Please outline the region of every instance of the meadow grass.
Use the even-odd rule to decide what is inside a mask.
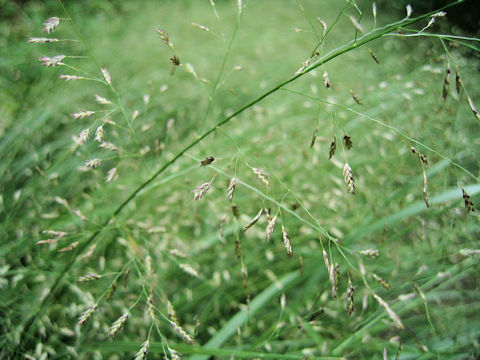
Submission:
[[[466,199],[476,205],[480,188],[478,169],[478,122],[470,106],[480,101],[477,73],[478,38],[454,38],[444,18],[438,17],[435,25],[420,32],[432,17],[414,13],[401,21],[395,14],[372,14],[372,3],[292,1],[278,7],[278,2],[166,2],[124,3],[119,9],[107,4],[89,13],[79,5],[59,4],[54,14],[34,5],[24,8],[5,46],[11,55],[3,62],[2,92],[7,100],[2,108],[2,132],[1,271],[1,355],[6,358],[175,358],[202,359],[259,358],[284,359],[359,358],[476,358],[480,326],[474,321],[478,308],[478,212],[465,210]],[[64,65],[41,69],[38,57],[65,54]],[[49,35],[41,34],[42,23],[51,16],[60,17],[60,25]],[[104,140],[117,146],[116,152],[99,147],[97,128],[103,124]],[[29,36],[72,40],[45,44],[26,44]],[[442,98],[446,67],[451,69],[446,100]],[[95,79],[70,81],[58,78],[62,73]],[[78,136],[88,128],[91,136],[80,146]],[[95,94],[112,101],[112,105],[97,104]],[[92,170],[85,163],[100,158],[101,166]],[[118,177],[105,183],[110,169],[116,169]],[[456,93],[456,71],[461,75],[460,91]],[[112,79],[111,85],[100,71],[106,68]],[[93,116],[68,115],[95,110]],[[181,66],[170,64],[175,54]],[[331,87],[324,85],[326,71]],[[462,187],[470,198],[462,198]]]

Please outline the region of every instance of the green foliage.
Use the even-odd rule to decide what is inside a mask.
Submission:
[[[478,155],[478,120],[471,111],[480,101],[476,70],[479,39],[452,35],[445,18],[435,18],[446,31],[436,32],[427,26],[433,14],[401,19],[392,14],[371,15],[372,3],[299,1],[279,5],[274,0],[257,2],[143,2],[126,2],[120,7],[107,2],[86,7],[60,2],[56,12],[32,2],[15,20],[1,26],[10,36],[2,40],[9,55],[1,60],[1,114],[0,283],[0,356],[7,358],[143,358],[147,348],[152,358],[175,358],[177,351],[188,359],[271,358],[278,359],[381,358],[385,348],[390,358],[465,358],[478,356],[479,325],[473,321],[478,311],[478,210],[467,212],[463,203],[477,204],[480,191]],[[60,18],[59,27],[49,34],[41,33],[42,23],[53,14]],[[61,65],[43,68],[37,58],[65,55]],[[44,44],[26,44],[29,37],[52,37],[62,41]],[[79,80],[58,79],[62,75],[81,76]],[[86,167],[96,159],[101,161],[99,168]],[[291,240],[293,257],[284,247]],[[79,141],[89,129],[89,139]],[[327,71],[330,87],[324,86]]]

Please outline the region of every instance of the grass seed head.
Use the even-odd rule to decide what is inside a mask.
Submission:
[[[293,256],[293,250],[292,246],[291,241],[283,225],[282,226],[282,235],[285,247],[288,255],[291,257]]]
[[[102,68],[101,71],[105,81],[109,84],[113,83],[112,82],[112,81],[109,71],[108,72],[107,68]]]
[[[368,49],[369,52],[373,60],[378,64],[380,64],[380,62],[376,54],[375,53],[372,49]]]
[[[353,147],[353,143],[351,137],[346,133],[344,133],[343,140],[345,147],[349,150]]]
[[[455,76],[455,80],[456,90],[457,94],[460,94],[461,86],[462,86],[462,82],[460,77],[460,73],[459,72],[458,67],[456,67]]]
[[[467,101],[468,99],[469,106],[477,120],[479,120],[480,122],[480,117],[474,103],[473,102],[470,97],[467,96]]]
[[[194,277],[198,278],[199,276],[198,272],[190,265],[185,263],[181,263],[183,264],[179,264],[180,269],[185,272],[185,273]]]
[[[93,274],[88,274],[86,275],[81,276],[77,279],[77,283],[82,283],[95,281],[101,278],[99,275]]]
[[[335,153],[336,149],[336,137],[334,134],[333,139],[330,145],[329,152],[329,159],[331,159]]]
[[[63,55],[56,55],[58,56],[48,57],[46,56],[39,58],[39,60],[42,64],[41,65],[48,67],[46,68],[59,66],[61,65],[65,65],[61,62],[64,60],[65,56]]]
[[[85,166],[88,168],[96,168],[101,166],[102,161],[100,159],[96,158],[92,159],[85,162]]]
[[[391,285],[385,280],[374,273],[372,273],[373,276],[378,283],[383,287],[388,290],[391,288]]]
[[[365,31],[363,27],[353,16],[349,16],[349,18],[355,28],[362,33],[365,33]]]
[[[180,355],[176,350],[169,348],[168,349],[169,353],[171,358],[171,360],[182,360]]]
[[[107,302],[111,299],[115,292],[117,287],[117,284],[115,280],[114,282],[112,282],[106,292],[105,299]]]
[[[100,148],[105,149],[111,151],[118,151],[118,147],[114,145],[114,144],[110,142],[105,142],[104,140],[99,146]]]
[[[42,44],[46,43],[57,42],[59,41],[59,39],[53,38],[40,38],[32,37],[26,42],[29,43]]]
[[[180,66],[181,64],[181,62],[178,56],[176,55],[174,55],[169,59],[171,64],[175,66]]]
[[[198,200],[202,198],[210,188],[211,184],[211,182],[206,182],[196,187],[195,190],[191,191],[194,193],[194,200]]]
[[[399,317],[381,297],[374,293],[373,292],[373,296],[378,303],[384,308],[388,315],[393,321],[397,327],[401,329],[405,329],[404,325]]]
[[[350,165],[346,162],[343,170],[343,174],[344,178],[347,188],[347,192],[353,195],[355,194],[355,182],[352,169],[351,169]]]
[[[462,187],[462,196],[464,200],[466,212],[475,212],[474,205],[474,204],[471,199],[471,198],[466,192]]]
[[[325,71],[323,75],[324,80],[324,84],[326,88],[330,88],[331,86],[331,85],[328,72]]]
[[[101,143],[103,142],[103,138],[105,134],[105,130],[103,128],[103,124],[96,129],[94,141],[97,141]]]
[[[113,323],[112,324],[109,330],[108,335],[113,337],[116,334],[121,330],[128,319],[129,318],[129,314],[127,313],[125,313]]]
[[[95,111],[80,111],[80,112],[69,114],[75,119],[82,119],[86,117],[89,117],[95,114]]]
[[[270,184],[269,179],[269,175],[264,169],[258,168],[254,168],[252,169],[256,178],[261,181],[264,185],[268,187]]]
[[[142,346],[139,351],[135,354],[134,359],[135,360],[146,360],[147,358],[149,347],[149,339],[142,344]]]
[[[257,222],[263,213],[263,208],[259,210],[259,211],[253,219],[245,226],[244,226],[243,230],[244,232],[248,230],[251,227]]]
[[[443,86],[442,91],[442,96],[444,101],[445,101],[448,95],[448,91],[450,83],[450,77],[451,71],[450,67],[447,67],[446,70]]]
[[[86,78],[78,76],[74,75],[71,75],[63,74],[58,77],[66,81],[75,81],[84,79]]]
[[[186,342],[190,344],[194,344],[194,340],[192,336],[185,331],[180,325],[172,321],[170,321],[170,324],[175,333],[179,336]]]
[[[354,296],[353,298],[355,288],[353,286],[350,278],[349,277],[348,283],[347,292],[346,296],[347,308],[349,316],[351,316],[353,313],[355,309],[354,308]]]
[[[379,255],[379,251],[376,249],[366,249],[361,251],[360,250],[360,254],[365,255],[369,257],[378,257]]]
[[[95,304],[89,307],[79,316],[77,324],[81,326],[88,322],[88,321],[91,317],[94,311],[95,311],[98,309],[97,304]]]
[[[352,90],[349,91],[354,101],[359,105],[363,105],[362,101],[360,99],[356,93]]]
[[[42,30],[48,34],[53,31],[58,27],[60,21],[58,17],[52,17],[48,19],[43,23],[44,27]]]
[[[230,182],[227,189],[227,197],[230,202],[232,202],[234,193],[235,192],[236,184],[236,179],[234,176],[230,181]]]
[[[266,230],[266,238],[267,242],[269,242],[274,231],[275,227],[276,219],[277,219],[277,215],[276,214],[273,218],[272,217],[268,223]]]
[[[100,96],[97,94],[95,94],[95,98],[96,102],[103,105],[107,105],[111,104],[111,101],[105,98]]]

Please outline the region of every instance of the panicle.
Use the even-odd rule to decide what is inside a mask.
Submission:
[[[373,292],[373,296],[378,303],[385,309],[388,315],[393,321],[397,327],[401,329],[405,329],[405,328],[400,318],[381,297],[374,293]]]
[[[354,311],[354,296],[353,298],[355,288],[353,286],[350,278],[349,277],[348,284],[346,298],[348,312],[350,317],[353,313]]]
[[[330,88],[331,86],[331,85],[328,72],[325,71],[323,75],[324,83],[324,84],[326,88]]]
[[[463,188],[462,189],[462,196],[464,200],[466,212],[475,212],[474,205],[474,204],[471,199],[471,198]]]

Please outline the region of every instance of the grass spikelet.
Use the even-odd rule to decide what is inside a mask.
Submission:
[[[374,293],[373,292],[373,296],[378,303],[384,308],[388,315],[393,321],[397,327],[401,329],[405,329],[404,325],[399,317],[381,297]]]
[[[211,184],[211,182],[206,182],[196,187],[195,190],[191,191],[194,193],[194,200],[198,200],[202,198],[210,188]]]
[[[82,283],[95,281],[101,278],[101,276],[94,274],[88,274],[86,275],[81,276],[77,279],[77,283]]]
[[[448,91],[450,83],[450,77],[451,71],[450,67],[447,67],[446,70],[443,86],[442,91],[442,96],[444,101],[445,101],[448,95]]]
[[[135,360],[143,360],[147,359],[148,352],[149,348],[149,339],[142,344],[142,346],[139,351],[135,354],[134,359]]]
[[[109,330],[108,335],[108,336],[114,336],[121,330],[128,319],[130,314],[126,313],[124,314],[114,322],[112,324]]]
[[[169,353],[171,358],[171,360],[182,360],[181,356],[180,355],[176,350],[169,348],[168,349]]]
[[[329,152],[329,159],[330,159],[334,156],[336,149],[336,137],[334,134],[333,139],[330,145]]]
[[[235,242],[235,253],[237,261],[239,261],[241,260],[242,254],[241,245],[239,239],[236,239]]]
[[[200,29],[201,30],[208,32],[210,31],[209,28],[203,25],[198,24],[194,22],[191,22],[191,25],[195,27]]]
[[[353,16],[349,16],[349,18],[353,25],[359,32],[364,33],[365,33],[365,31],[363,27]]]
[[[117,287],[117,284],[115,280],[114,282],[112,282],[106,292],[105,299],[107,302],[111,299],[115,292]]]
[[[344,133],[343,140],[344,146],[349,150],[353,147],[353,143],[351,137],[346,133]]]
[[[324,82],[324,86],[327,88],[330,88],[331,86],[331,85],[328,72],[325,71],[323,75]]]
[[[68,246],[63,248],[57,251],[61,253],[71,251],[77,247],[79,243],[78,241],[76,242],[74,242]]]
[[[171,64],[175,66],[180,66],[181,64],[181,62],[178,56],[176,55],[174,55],[170,58],[169,59]]]
[[[181,263],[183,264],[179,264],[179,268],[187,274],[192,276],[198,278],[199,276],[198,272],[190,265],[185,263]]]
[[[373,50],[369,48],[368,50],[373,60],[378,64],[380,64],[380,62],[377,56]]]
[[[167,299],[165,299],[165,300],[167,307],[167,313],[170,320],[176,323],[179,323],[179,319],[178,318],[175,310],[171,302]]]
[[[48,34],[53,31],[58,27],[60,20],[58,17],[52,17],[48,19],[43,23],[44,26],[42,30]]]
[[[291,241],[283,225],[282,226],[282,235],[285,247],[288,255],[291,257],[293,256],[293,250],[292,246]]]
[[[163,43],[167,45],[171,48],[174,49],[174,45],[173,44],[170,40],[169,35],[165,30],[158,28],[156,30],[160,37],[160,39]]]
[[[105,129],[104,131],[103,126],[104,125],[100,126],[96,129],[94,141],[99,141],[97,142],[101,143],[103,142],[103,138],[105,134]]]
[[[94,311],[95,311],[98,309],[97,304],[95,304],[89,307],[79,316],[77,324],[81,326],[88,322],[88,321],[91,317]]]
[[[388,290],[391,288],[391,285],[385,280],[374,273],[372,273],[373,276],[378,283],[383,287]]]
[[[88,160],[85,162],[85,166],[88,168],[96,168],[100,166],[101,166],[101,160],[97,158],[93,158],[95,159]]]
[[[106,68],[102,68],[101,71],[104,78],[107,83],[110,84],[112,83],[112,80],[109,72]]]
[[[270,184],[269,179],[269,175],[264,169],[258,168],[254,168],[251,170],[253,170],[255,177],[261,181],[264,185],[268,187]]]
[[[190,344],[194,344],[194,340],[192,336],[185,331],[178,323],[171,321],[169,321],[172,328],[176,334],[180,337],[186,342]]]
[[[414,282],[413,281],[413,285],[415,289],[415,290],[423,302],[426,303],[427,301],[425,294],[423,292],[418,285]]]
[[[477,120],[479,120],[480,122],[480,117],[476,108],[473,102],[470,97],[467,96],[467,101],[468,99],[469,106]]]
[[[40,38],[32,37],[26,42],[29,43],[42,44],[46,43],[57,42],[60,40],[56,38]]]
[[[108,171],[106,176],[105,179],[105,183],[109,183],[114,181],[116,180],[118,175],[117,174],[117,168],[113,168]]]
[[[236,184],[236,179],[234,176],[230,181],[230,182],[227,189],[227,197],[230,202],[232,202],[234,193],[235,192]]]
[[[353,298],[355,288],[353,286],[351,282],[351,280],[349,277],[348,283],[347,292],[346,296],[347,308],[349,316],[351,316],[353,313],[355,309],[354,306],[354,296]]]
[[[112,143],[111,142],[107,142],[103,141],[99,146],[100,148],[105,149],[111,151],[118,151],[118,147]]]
[[[336,278],[335,273],[338,275],[338,265],[333,266],[330,262],[327,252],[323,249],[323,256],[324,260],[327,270],[329,276],[329,280],[331,284],[332,297],[335,298],[337,297],[337,287],[336,282],[339,281],[334,278]]]
[[[69,75],[63,74],[58,77],[66,81],[73,81],[85,79],[84,77],[77,76],[73,75]]]
[[[270,219],[266,228],[266,238],[267,242],[270,242],[270,240],[275,228],[276,218],[277,220],[277,215],[274,216],[274,217]]]
[[[83,119],[83,118],[92,116],[92,115],[96,113],[93,111],[81,111],[81,112],[69,114],[75,119]]]
[[[361,251],[360,250],[360,254],[365,255],[372,258],[380,256],[379,255],[379,251],[376,249],[366,249]]]
[[[464,200],[466,212],[475,212],[474,205],[474,204],[471,199],[471,198],[466,192],[462,187],[462,196]]]
[[[246,231],[256,223],[259,219],[263,213],[263,208],[259,210],[259,211],[256,215],[248,224],[244,226],[243,230],[244,232]]]
[[[310,144],[310,148],[313,148],[314,145],[318,134],[319,127],[317,126],[314,131],[312,136]]]
[[[208,156],[210,157],[207,157],[203,160],[201,160],[201,165],[199,166],[204,167],[205,167],[211,164],[215,161],[215,158],[212,156]]]
[[[460,73],[459,72],[458,67],[456,67],[455,72],[455,80],[456,90],[457,94],[460,94],[461,86],[462,86],[462,82],[460,77]]]
[[[105,98],[100,96],[97,94],[95,94],[95,101],[99,104],[103,105],[107,105],[111,104],[111,101]]]
[[[354,101],[359,105],[363,105],[362,101],[360,99],[356,93],[352,90],[349,91]]]
[[[344,178],[347,188],[347,192],[353,195],[355,194],[355,186],[353,172],[347,161],[344,166],[343,173]]]
[[[41,65],[48,67],[46,68],[59,66],[61,65],[65,65],[61,62],[64,60],[65,56],[63,55],[56,55],[58,56],[48,57],[46,56],[39,58],[39,60],[42,64]]]

